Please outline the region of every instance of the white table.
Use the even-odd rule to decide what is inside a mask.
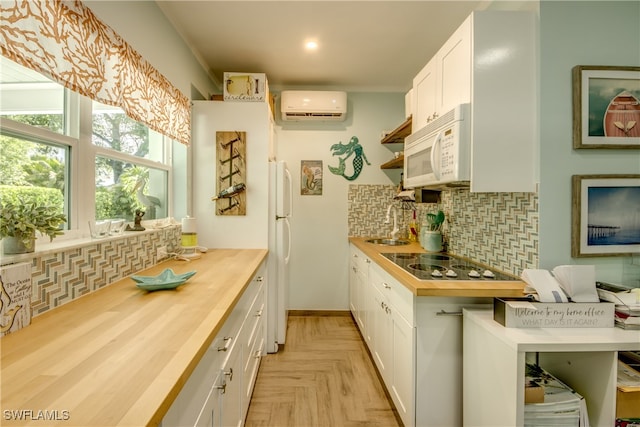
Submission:
[[[613,426],[615,421],[617,369],[618,351],[640,350],[640,331],[624,330],[620,328],[507,328],[493,320],[493,312],[489,310],[464,310],[463,333],[463,415],[464,425],[483,426],[521,426],[524,421],[524,395],[525,361],[534,361],[537,356],[542,367],[585,397],[591,426]]]

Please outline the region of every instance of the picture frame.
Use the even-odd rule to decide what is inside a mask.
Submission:
[[[591,148],[640,149],[640,67],[630,66],[589,66],[579,65],[572,68],[573,102],[573,145],[574,149]]]
[[[571,247],[572,257],[620,256],[640,253],[640,174],[611,174],[607,175],[572,175],[572,243]]]
[[[322,195],[323,189],[323,164],[322,160],[301,160],[300,179],[300,195]]]

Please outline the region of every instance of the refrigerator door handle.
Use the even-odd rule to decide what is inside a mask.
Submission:
[[[288,194],[289,208],[287,214],[288,216],[292,216],[293,198],[293,185],[292,178],[290,172],[286,167],[283,172],[285,172],[288,189]]]
[[[288,244],[287,245],[287,252],[285,257],[284,258],[284,263],[288,265],[291,253],[291,231],[290,224],[287,217],[285,217],[283,223],[286,227]]]

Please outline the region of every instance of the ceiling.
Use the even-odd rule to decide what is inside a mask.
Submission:
[[[224,71],[266,73],[271,89],[295,87],[333,89],[352,91],[406,92],[410,89],[413,76],[423,67],[452,33],[472,11],[486,8],[490,1],[364,1],[205,1],[161,0],[156,3],[219,85]],[[305,51],[304,42],[313,38],[320,46],[314,51]]]

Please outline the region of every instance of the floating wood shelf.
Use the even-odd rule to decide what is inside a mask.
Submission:
[[[381,140],[381,144],[387,144],[404,143],[404,138],[411,134],[412,130],[412,116],[409,116],[409,118],[385,137]]]
[[[392,160],[385,163],[380,166],[381,169],[399,169],[403,168],[404,164],[404,155],[403,157],[402,155],[397,158],[392,159]]]

